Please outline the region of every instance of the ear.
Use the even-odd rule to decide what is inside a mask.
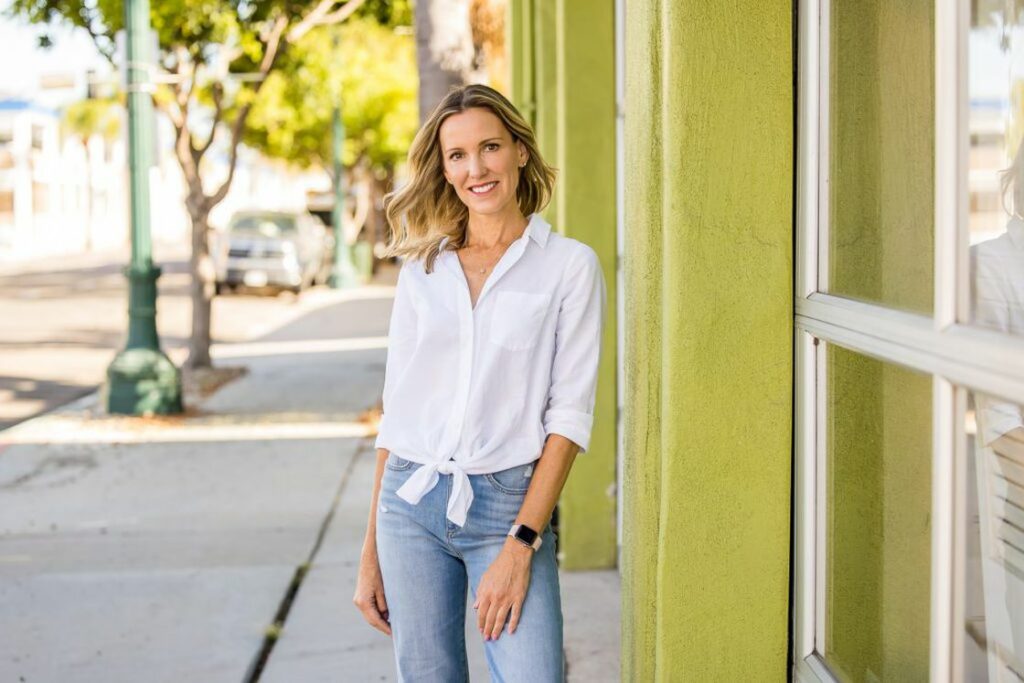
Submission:
[[[525,145],[521,141],[517,140],[516,142],[518,154],[518,165],[521,167],[525,166],[529,159],[529,153]]]

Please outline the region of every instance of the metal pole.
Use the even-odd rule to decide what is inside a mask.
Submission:
[[[129,282],[129,326],[126,346],[113,360],[107,371],[108,382],[104,388],[104,401],[110,413],[133,414],[168,414],[182,412],[180,372],[160,349],[156,326],[156,282],[161,270],[153,264],[150,231],[149,174],[153,164],[154,117],[151,97],[153,85],[151,75],[152,67],[149,0],[125,0],[125,14],[127,61],[128,119],[131,215],[131,260],[125,272]]]
[[[345,132],[341,114],[340,105],[336,105],[333,112],[332,147],[334,182],[334,203],[332,212],[335,240],[335,252],[334,265],[330,280],[331,287],[336,289],[352,287],[357,284],[349,246],[345,238],[342,220],[344,205],[344,172],[342,157]]]

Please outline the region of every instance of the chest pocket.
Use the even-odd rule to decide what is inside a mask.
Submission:
[[[537,343],[547,310],[550,295],[515,291],[495,291],[494,307],[491,317],[489,336],[491,342],[510,350],[526,350],[534,347]]]

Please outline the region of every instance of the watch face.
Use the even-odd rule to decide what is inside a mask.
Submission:
[[[532,545],[538,536],[538,533],[532,529],[524,525],[520,525],[515,535],[520,540],[527,544]]]

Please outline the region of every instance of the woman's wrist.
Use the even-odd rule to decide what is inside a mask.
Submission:
[[[533,548],[512,537],[506,537],[504,550],[513,556],[521,559],[532,560],[532,557],[535,552]]]

